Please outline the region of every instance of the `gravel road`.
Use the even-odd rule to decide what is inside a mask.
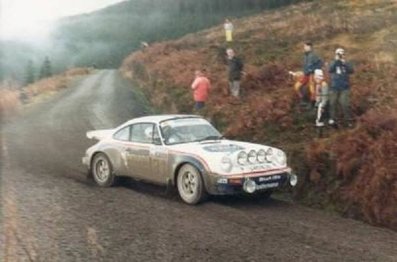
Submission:
[[[87,130],[114,127],[130,118],[146,114],[148,108],[142,95],[131,87],[115,70],[102,70],[81,79],[44,102],[31,106],[20,115],[1,126],[1,166],[0,261],[253,261],[397,261],[397,233],[390,230],[373,227],[357,221],[341,218],[335,215],[274,199],[256,202],[242,197],[214,198],[198,206],[184,205],[175,194],[165,194],[164,188],[126,180],[121,186],[110,188],[98,188],[87,176],[81,161],[84,150],[94,142],[84,138]]]

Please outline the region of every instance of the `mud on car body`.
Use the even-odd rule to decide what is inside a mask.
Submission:
[[[104,187],[113,185],[119,176],[127,176],[135,179],[163,185],[172,185],[176,187],[182,200],[189,204],[196,204],[203,200],[208,195],[224,195],[241,193],[270,195],[273,190],[285,186],[295,186],[297,182],[297,176],[293,174],[291,169],[287,164],[286,154],[281,150],[270,146],[224,139],[220,133],[207,121],[199,116],[189,115],[159,115],[136,118],[131,120],[114,129],[87,131],[87,138],[99,140],[96,144],[89,148],[83,158],[83,162],[91,172],[97,184]]]

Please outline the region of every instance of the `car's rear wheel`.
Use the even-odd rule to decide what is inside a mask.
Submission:
[[[187,165],[182,166],[178,173],[177,180],[177,186],[178,192],[182,200],[188,204],[195,205],[202,201],[207,195],[204,185],[203,180],[199,171],[193,166],[189,164],[185,164]]]
[[[111,163],[109,159],[106,155],[102,153],[98,153],[94,158],[92,162],[91,171],[94,179],[97,184],[102,187],[110,187],[114,185],[116,181],[116,177],[113,172],[113,168]]]

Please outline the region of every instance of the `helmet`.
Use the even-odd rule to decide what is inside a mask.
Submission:
[[[336,55],[344,55],[345,54],[345,50],[342,48],[337,48],[335,52]]]
[[[324,77],[324,75],[323,70],[319,69],[316,69],[314,72],[314,77],[319,79],[323,79]]]
[[[144,132],[146,137],[148,138],[152,138],[153,134],[153,127],[150,127],[146,128]]]

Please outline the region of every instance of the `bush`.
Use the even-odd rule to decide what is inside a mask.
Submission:
[[[16,113],[18,108],[20,104],[20,102],[19,98],[20,94],[18,91],[14,90],[7,89],[6,87],[0,87],[0,120],[4,117]]]

